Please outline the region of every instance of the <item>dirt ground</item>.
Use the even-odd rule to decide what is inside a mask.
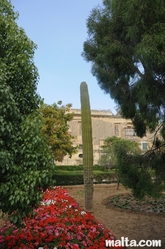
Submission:
[[[116,184],[104,184],[100,185],[94,185],[94,197],[93,201],[94,205],[94,210],[93,214],[97,219],[99,221],[113,233],[118,240],[122,237],[126,237],[130,240],[136,240],[137,242],[141,240],[161,240],[161,248],[165,249],[165,214],[144,213],[140,212],[131,211],[125,210],[112,206],[109,202],[109,197],[120,194],[129,193],[131,192],[123,187],[124,186],[120,186],[118,191],[116,188]],[[72,196],[76,200],[80,207],[84,209],[84,186],[69,186],[65,187]],[[144,248],[144,249],[151,248],[157,248],[159,247],[135,247],[139,249]],[[134,247],[127,247],[130,248],[136,248]]]

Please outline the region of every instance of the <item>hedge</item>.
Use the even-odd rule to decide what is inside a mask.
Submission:
[[[56,181],[56,185],[60,186],[67,185],[79,185],[83,184],[83,171],[66,171],[58,170],[54,172],[53,180],[54,178]],[[116,176],[115,172],[111,173],[106,173],[98,170],[93,172],[94,174],[94,183],[109,183],[116,182]]]
[[[60,170],[75,171],[83,171],[83,165],[55,165],[55,170]],[[96,170],[107,171],[106,167],[98,165],[94,165],[93,168],[93,170]]]

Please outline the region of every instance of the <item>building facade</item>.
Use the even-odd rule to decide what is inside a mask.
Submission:
[[[145,137],[141,138],[137,137],[134,131],[133,126],[131,120],[125,119],[118,115],[113,115],[111,111],[107,110],[91,110],[92,126],[93,147],[94,159],[94,164],[98,164],[101,153],[102,148],[100,147],[103,145],[105,138],[115,136],[138,142],[139,146],[143,152],[145,151],[152,145],[153,135],[148,133]],[[55,162],[56,165],[83,165],[83,155],[82,140],[81,117],[81,110],[77,109],[70,110],[74,113],[74,117],[72,121],[69,122],[69,127],[70,127],[69,131],[75,138],[73,144],[78,147],[78,152],[71,157],[73,158],[69,158],[69,156],[65,156],[62,162],[63,163]]]

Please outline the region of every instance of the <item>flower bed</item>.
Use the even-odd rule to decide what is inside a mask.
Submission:
[[[0,248],[7,249],[27,249],[31,248],[38,249],[58,249],[62,248],[71,249],[78,249],[82,248],[95,249],[105,249],[105,239],[114,239],[113,234],[95,219],[91,214],[86,212],[81,209],[75,201],[68,193],[66,190],[60,187],[55,187],[52,189],[46,190],[44,193],[43,199],[39,206],[35,211],[35,217],[28,217],[24,220],[25,226],[24,228],[20,229],[11,224],[3,227],[0,231]],[[120,248],[119,246],[114,248]]]
[[[115,206],[120,208],[135,211],[137,211],[151,213],[155,213],[159,214],[161,213],[165,213],[165,194],[163,194],[158,198],[154,198],[148,195],[147,195],[141,200],[140,200],[136,198],[131,194],[120,194],[122,195],[117,195],[113,197],[110,198],[110,203]]]

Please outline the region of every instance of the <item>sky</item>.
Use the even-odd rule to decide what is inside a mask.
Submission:
[[[71,103],[73,108],[79,109],[81,108],[80,99],[80,83],[83,81],[87,82],[90,100],[90,105],[92,110],[111,110],[115,115],[116,111],[116,104],[99,86],[96,79],[91,72],[91,63],[85,61],[81,54],[83,51],[83,44],[88,38],[86,23],[92,9],[97,6],[102,4],[102,0],[19,0],[11,0],[14,10],[19,12],[19,18],[17,21],[18,25],[23,28],[30,39],[37,44],[37,50],[35,51],[34,62],[38,69],[40,77],[37,90],[40,96],[44,99],[45,103],[50,104],[57,103],[60,99],[64,105]]]

